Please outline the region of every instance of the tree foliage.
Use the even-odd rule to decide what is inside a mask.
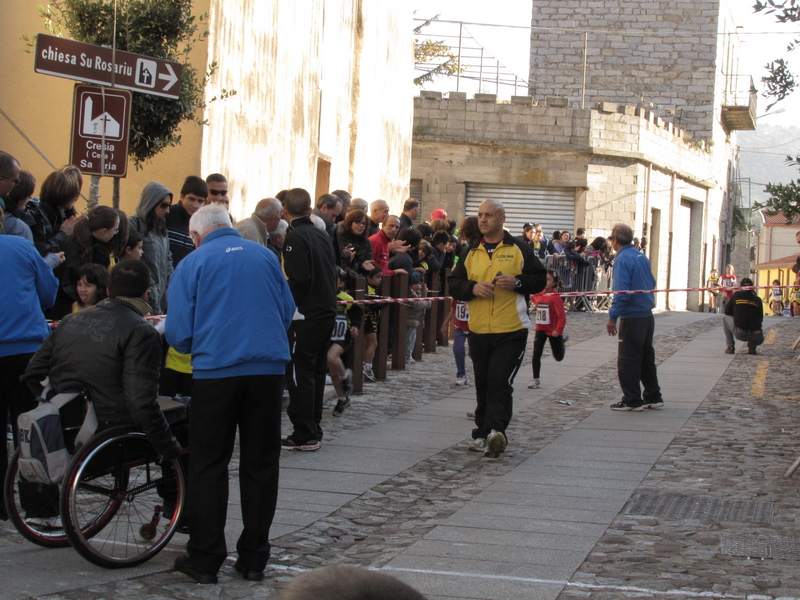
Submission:
[[[800,180],[794,180],[786,184],[767,184],[765,189],[770,196],[765,203],[756,203],[755,207],[759,209],[766,208],[769,215],[772,216],[782,213],[786,219],[787,224],[791,224],[796,216],[800,216]],[[800,166],[800,156],[796,157],[786,156],[786,163],[793,166]]]
[[[205,107],[204,89],[217,67],[213,61],[202,75],[189,63],[189,54],[196,43],[205,41],[209,33],[205,29],[207,14],[196,17],[191,14],[192,0],[82,0],[55,0],[40,8],[46,29],[59,37],[66,30],[72,39],[93,44],[110,46],[114,40],[117,49],[181,63],[183,67],[180,85],[180,96],[177,100],[141,93],[133,93],[129,154],[137,169],[146,161],[168,147],[180,144],[179,126],[183,121],[190,120],[203,125],[197,113]],[[223,90],[220,99],[235,95],[236,90]]]
[[[414,56],[416,69],[427,70],[424,74],[414,79],[414,85],[421,86],[431,81],[438,76],[449,76],[466,70],[459,63],[458,58],[443,41],[427,40],[421,40],[415,36],[414,45]],[[414,34],[420,34],[424,28],[430,25],[433,21],[438,19],[439,14],[413,29]]]

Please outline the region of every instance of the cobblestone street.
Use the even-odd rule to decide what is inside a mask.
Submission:
[[[281,495],[272,534],[273,552],[263,583],[243,582],[228,560],[216,585],[200,586],[170,568],[187,538],[177,534],[167,549],[144,566],[107,572],[82,560],[72,549],[46,550],[25,542],[8,523],[0,523],[0,557],[4,582],[0,599],[93,600],[123,598],[131,600],[272,598],[301,571],[340,563],[385,570],[416,587],[430,598],[602,600],[630,597],[747,599],[800,598],[800,538],[797,534],[800,475],[787,479],[782,475],[799,455],[800,381],[793,343],[800,333],[800,319],[768,318],[769,335],[758,356],[726,355],[720,316],[694,313],[666,313],[657,315],[655,345],[666,405],[662,410],[615,414],[607,407],[619,399],[615,340],[605,334],[605,313],[569,313],[567,355],[561,364],[544,355],[541,389],[529,391],[531,346],[515,383],[515,413],[508,432],[509,448],[499,461],[465,451],[472,425],[465,413],[474,409],[474,388],[457,389],[451,349],[444,348],[379,384],[369,384],[340,419],[325,413],[323,447],[316,453],[285,453],[282,457]],[[228,547],[233,550],[240,525],[237,496],[232,487]],[[230,477],[237,477],[235,456]]]

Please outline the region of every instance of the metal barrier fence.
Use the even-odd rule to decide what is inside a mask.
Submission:
[[[613,290],[612,273],[612,268],[610,264],[597,257],[586,258],[581,261],[574,261],[562,255],[546,256],[545,263],[546,268],[555,270],[559,276],[558,292],[604,292]],[[564,298],[565,309],[572,311],[584,311],[593,312],[597,310],[608,310],[613,297],[609,295],[583,295],[585,296],[569,297]]]

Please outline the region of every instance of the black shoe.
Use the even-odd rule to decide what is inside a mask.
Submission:
[[[318,440],[314,439],[301,444],[295,442],[292,436],[288,436],[281,441],[281,445],[283,449],[305,451],[315,451],[320,449],[321,444]]]
[[[753,342],[749,342],[747,343],[748,347],[748,354],[751,355],[757,355],[758,353],[756,349],[756,344]]]
[[[664,403],[663,400],[658,400],[654,401],[645,401],[644,406],[645,409],[659,409],[664,407]]]
[[[622,401],[611,405],[611,409],[615,411],[629,411],[638,412],[643,411],[645,405],[641,404],[635,405],[630,405]]]
[[[250,581],[254,581],[261,582],[264,578],[264,570],[247,570],[238,558],[234,565],[235,570],[241,574],[242,574],[244,580]]]
[[[342,415],[347,408],[351,403],[351,399],[348,395],[345,399],[339,399],[337,403],[332,412],[334,417],[338,417]]]
[[[201,570],[194,565],[189,555],[184,555],[175,559],[174,568],[175,570],[190,576],[199,584],[216,584],[218,580],[216,573],[208,573]]]
[[[735,354],[735,347],[733,346],[728,346],[725,351],[726,354]]]

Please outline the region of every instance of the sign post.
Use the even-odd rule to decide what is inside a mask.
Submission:
[[[182,64],[175,62],[122,51],[44,34],[38,34],[34,70],[38,73],[45,74],[175,99],[180,97],[180,81],[182,74]]]
[[[128,148],[132,93],[128,91],[80,84],[75,84],[74,96],[70,160],[70,164],[78,166],[83,174],[104,176],[125,177],[127,169]]]

